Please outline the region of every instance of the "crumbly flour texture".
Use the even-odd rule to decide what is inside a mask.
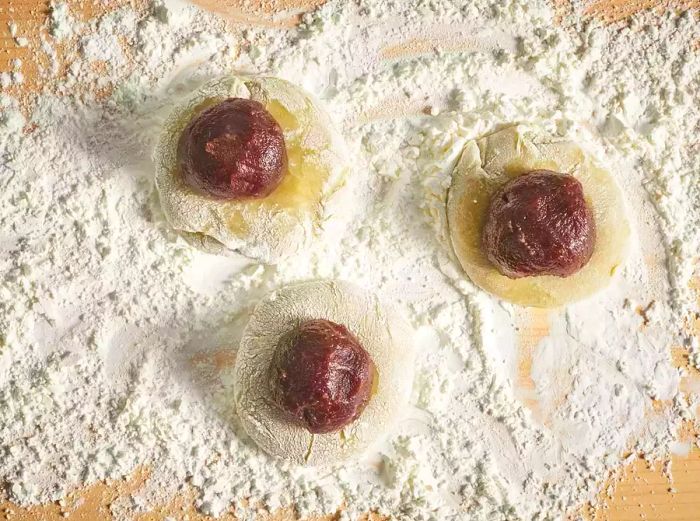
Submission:
[[[342,511],[342,520],[373,510],[399,520],[556,520],[594,498],[602,480],[639,453],[651,459],[668,453],[683,420],[695,421],[696,397],[679,389],[686,370],[672,365],[670,347],[684,345],[693,364],[700,365],[700,347],[685,328],[699,312],[691,284],[700,248],[700,58],[698,13],[643,14],[612,27],[584,18],[585,2],[573,2],[570,12],[555,12],[545,0],[330,1],[293,28],[240,27],[179,1],[152,2],[144,11],[122,6],[87,22],[60,2],[53,3],[44,34],[25,34],[20,23],[11,26],[17,46],[30,46],[40,60],[46,88],[25,107],[5,90],[0,96],[0,477],[6,498],[24,505],[57,500],[77,486],[130,475],[141,464],[151,468],[146,484],[134,494],[110,505],[115,519],[127,520],[193,485],[199,509],[214,516],[233,508],[242,520],[292,504],[301,516]],[[231,71],[274,74],[303,86],[322,101],[347,139],[361,190],[347,233],[274,267],[199,253],[165,224],[154,188],[152,150],[169,110],[203,82]],[[397,306],[417,331],[418,363],[410,409],[384,441],[359,460],[321,471],[276,462],[244,435],[233,407],[233,362],[239,338],[255,303],[276,287],[317,278],[340,278],[372,290]],[[467,281],[447,248],[444,203],[452,169],[465,141],[513,122],[526,122],[578,142],[610,169],[624,193],[634,233],[628,261],[610,287],[586,301],[553,311],[534,311],[499,302]],[[22,63],[13,63],[14,70],[0,77],[4,90],[23,82]]]

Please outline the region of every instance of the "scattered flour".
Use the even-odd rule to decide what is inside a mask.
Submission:
[[[71,16],[68,4],[64,2],[54,2],[56,1],[50,3],[50,24],[49,33],[59,42],[69,38],[77,30],[79,30],[77,23]]]
[[[198,507],[216,516],[234,504],[242,519],[253,519],[256,510],[295,504],[300,515],[334,512],[344,505],[343,520],[371,509],[401,519],[556,520],[596,494],[602,480],[623,463],[628,452],[657,458],[671,449],[680,422],[693,419],[697,400],[678,391],[683,370],[673,368],[669,347],[684,339],[695,365],[700,361],[697,339],[681,338],[682,326],[699,312],[690,286],[700,246],[700,155],[696,138],[700,129],[700,59],[692,44],[700,37],[697,15],[638,16],[629,25],[608,27],[567,18],[556,28],[548,3],[529,0],[473,1],[462,7],[450,0],[349,2],[337,0],[306,16],[296,29],[233,27],[182,2],[152,2],[144,12],[124,7],[83,25],[74,21],[64,3],[54,3],[48,23],[52,39],[74,45],[81,55],[24,116],[15,100],[0,95],[0,474],[10,500],[26,504],[58,499],[79,484],[128,475],[140,464],[153,463],[151,476],[140,491],[111,505],[116,519],[126,519],[192,484],[199,490]],[[345,134],[353,153],[370,167],[365,206],[346,235],[331,244],[318,244],[293,261],[277,268],[210,256],[191,249],[165,224],[154,189],[151,153],[162,122],[173,105],[203,81],[231,70],[272,73],[302,85],[322,99]],[[344,279],[375,290],[401,308],[416,328],[420,357],[411,413],[386,442],[360,460],[323,473],[271,460],[244,435],[232,406],[232,355],[254,304],[271,290],[292,282],[324,277]],[[609,165],[625,193],[636,232],[635,247],[621,276],[603,293],[562,310],[538,313],[496,301],[465,281],[445,244],[444,203],[450,172],[465,141],[515,120],[527,121],[580,142]],[[44,75],[56,75],[58,55],[50,38],[39,46],[49,59]],[[542,321],[546,332],[537,338],[529,325]],[[82,89],[101,87],[99,98]]]

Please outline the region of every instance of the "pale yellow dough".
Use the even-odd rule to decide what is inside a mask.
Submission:
[[[185,104],[175,109],[167,121],[155,154],[157,188],[163,210],[168,221],[190,243],[207,252],[225,254],[238,254],[267,263],[275,263],[304,249],[321,234],[326,223],[334,213],[333,207],[339,203],[339,194],[346,185],[349,171],[346,149],[343,139],[333,128],[326,114],[310,96],[298,87],[278,78],[262,77],[230,76],[210,82],[194,93]],[[221,201],[195,192],[184,183],[177,164],[177,148],[179,137],[190,120],[204,109],[230,97],[248,98],[261,102],[282,127],[288,154],[288,170],[278,188],[266,198],[235,201]]]
[[[336,281],[314,281],[294,285],[276,291],[257,306],[245,330],[236,359],[234,390],[237,412],[246,431],[261,448],[271,455],[303,465],[329,465],[359,453],[383,436],[404,411],[410,397],[413,381],[414,361],[413,330],[395,310],[381,302],[376,296],[349,283]],[[307,319],[326,319],[344,325],[356,336],[375,364],[376,370],[373,395],[361,415],[352,423],[339,432],[312,434],[302,427],[288,421],[272,402],[270,388],[269,369],[273,356],[282,337]]]
[[[584,298],[607,286],[624,261],[630,234],[630,230],[621,193],[612,177],[578,146],[570,141],[558,140],[524,125],[515,125],[467,143],[454,172],[447,199],[447,216],[450,238],[456,257],[471,280],[481,288],[501,298],[520,305],[539,307],[556,307]],[[568,277],[541,276],[511,279],[500,274],[488,260],[481,247],[481,233],[489,202],[497,189],[510,179],[536,169],[546,169],[575,176],[582,184],[586,201],[593,210],[597,231],[595,248],[592,258],[580,271]]]

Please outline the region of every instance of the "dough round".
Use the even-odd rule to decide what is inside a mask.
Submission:
[[[342,190],[347,184],[349,168],[345,143],[340,135],[334,131],[326,113],[301,89],[281,79],[269,77],[230,76],[212,81],[198,90],[182,105],[174,110],[166,123],[155,153],[156,183],[164,213],[168,221],[188,242],[207,252],[221,254],[238,254],[267,263],[274,263],[308,247],[310,241],[321,234],[329,219],[336,214],[335,207],[342,203]],[[178,143],[183,130],[196,114],[229,98],[244,98],[261,102],[282,128],[288,156],[288,170],[277,188],[265,198],[226,201],[199,193],[185,184],[177,162]]]
[[[286,287],[273,293],[257,306],[244,332],[236,360],[234,394],[238,414],[246,431],[259,446],[271,455],[304,465],[327,465],[350,457],[364,450],[384,434],[406,406],[412,389],[414,360],[413,332],[410,326],[392,309],[383,305],[376,296],[346,282],[332,281],[315,281]],[[371,357],[376,367],[373,395],[363,412],[355,421],[340,431],[323,434],[312,434],[302,427],[287,420],[272,398],[269,368],[280,339],[304,321],[318,318],[326,319],[345,326],[354,334]]]
[[[520,305],[539,307],[555,307],[584,298],[606,286],[624,261],[629,240],[630,230],[621,194],[612,177],[578,146],[570,141],[558,140],[524,125],[515,125],[467,143],[454,172],[447,199],[447,216],[450,238],[456,257],[471,280],[483,289],[499,297]],[[535,276],[512,279],[501,274],[488,260],[482,246],[482,231],[488,207],[493,196],[508,180],[534,170],[548,170],[573,175],[582,184],[586,201],[594,215],[596,230],[595,250],[588,263],[569,277]]]

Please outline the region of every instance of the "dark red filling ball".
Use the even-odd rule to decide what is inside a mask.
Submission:
[[[346,327],[324,319],[317,319],[304,322],[280,343],[271,367],[272,394],[277,405],[294,421],[302,425],[311,433],[325,433],[337,431],[351,423],[361,414],[371,397],[375,370],[374,363],[356,338]]]
[[[596,230],[593,213],[585,201],[581,183],[572,176],[545,170],[537,170],[517,177],[505,184],[492,198],[482,232],[482,244],[488,258],[503,275],[512,278],[547,275],[567,277],[581,269],[590,259],[594,251]]]
[[[270,194],[280,183],[287,167],[287,154],[282,128],[260,102],[239,98],[229,98],[203,111],[191,120],[181,135],[178,147],[178,162],[185,182],[198,192],[217,198],[231,200],[246,198],[261,198]]]

